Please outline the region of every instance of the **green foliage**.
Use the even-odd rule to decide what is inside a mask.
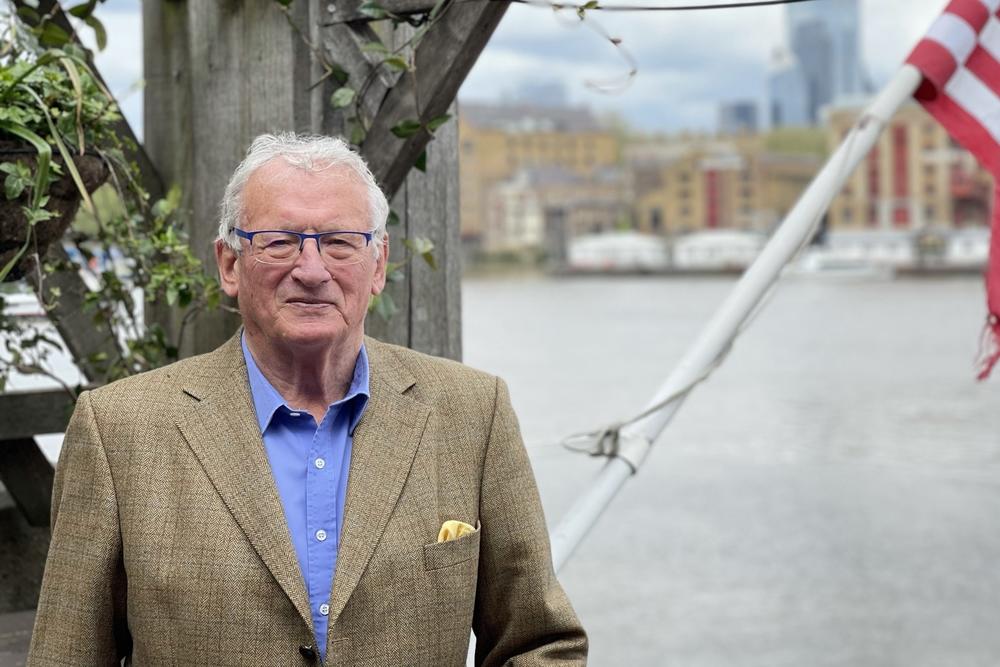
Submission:
[[[84,271],[89,266],[94,288],[84,296],[84,307],[95,324],[106,325],[117,355],[97,355],[88,360],[106,381],[152,368],[176,359],[185,327],[199,313],[219,306],[219,286],[191,251],[184,234],[180,192],[174,189],[162,200],[151,204],[137,166],[125,157],[130,147],[115,131],[121,116],[114,100],[90,69],[85,52],[48,16],[29,10],[18,14],[34,27],[0,11],[0,60],[0,140],[33,147],[32,160],[0,163],[5,199],[21,201],[27,228],[22,254],[30,250],[34,225],[55,215],[47,207],[49,186],[63,174],[71,178],[85,204],[77,229],[87,229],[87,238],[77,238]],[[0,391],[13,371],[53,376],[47,365],[50,353],[60,347],[58,342],[44,332],[51,328],[4,314],[0,303]],[[73,159],[84,154],[99,156],[112,175],[94,205]],[[175,341],[158,325],[147,326],[143,318],[143,302],[164,302],[179,309],[181,325]],[[36,280],[50,301],[41,305],[47,310],[55,308],[62,293],[46,283],[55,272],[81,270],[77,264],[37,256]],[[89,0],[66,10],[94,29],[99,47],[107,40],[103,27],[91,13],[101,0]],[[0,269],[0,280],[16,265],[17,257]]]
[[[344,108],[350,106],[353,102],[356,94],[354,90],[346,86],[337,89],[331,97],[331,103],[334,108]]]
[[[4,190],[5,196],[8,200],[17,199],[25,190],[30,188],[35,181],[30,170],[23,162],[19,161],[15,163],[5,162],[0,164],[0,172],[7,174],[4,183]]]
[[[411,137],[414,135],[424,127],[418,120],[412,119],[406,119],[391,128],[391,132],[397,137],[403,139]]]

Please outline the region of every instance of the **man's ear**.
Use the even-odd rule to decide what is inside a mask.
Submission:
[[[230,297],[235,299],[238,295],[238,256],[234,250],[227,244],[220,240],[216,240],[215,245],[215,251],[219,273],[220,284],[225,294]]]
[[[383,290],[386,283],[386,272],[388,260],[389,248],[389,233],[385,232],[379,248],[379,253],[373,278],[371,291],[372,295],[379,295]]]

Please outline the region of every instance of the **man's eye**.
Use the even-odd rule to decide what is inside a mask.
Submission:
[[[280,248],[285,247],[292,244],[292,241],[290,239],[282,238],[276,239],[268,239],[265,243],[265,248]]]

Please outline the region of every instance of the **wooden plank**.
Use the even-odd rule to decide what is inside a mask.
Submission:
[[[386,94],[399,78],[398,73],[393,75],[383,67],[373,73],[372,69],[377,60],[361,48],[366,44],[379,41],[379,36],[368,23],[342,23],[323,28],[321,32],[322,46],[330,61],[341,67],[348,76],[347,85],[359,93],[364,92],[360,104],[363,120],[367,124],[373,120]],[[325,82],[322,98],[323,106],[323,133],[350,136],[350,128],[346,127],[343,110],[335,110],[327,101],[340,84],[331,78]],[[360,90],[370,75],[372,79],[364,91]]]
[[[101,381],[104,376],[102,365],[90,362],[99,354],[113,359],[119,352],[113,335],[108,325],[96,325],[91,321],[90,314],[84,307],[84,297],[89,291],[78,274],[71,271],[62,271],[45,278],[44,283],[39,283],[37,274],[29,277],[37,295],[41,301],[55,304],[49,315],[84,375],[92,382]],[[126,157],[138,165],[143,184],[153,201],[163,196],[163,187],[161,179],[127,121],[123,116],[114,126],[114,131],[125,140],[123,144]],[[56,0],[40,0],[37,10],[41,15],[52,14],[53,22],[69,34],[75,43],[79,43],[79,39],[68,19]],[[58,260],[69,261],[64,250],[57,245],[49,249],[49,255]],[[92,60],[88,58],[91,69],[98,80],[105,82]],[[22,0],[13,0],[18,8],[28,5]],[[60,295],[57,300],[53,295],[54,289],[59,291]]]
[[[437,130],[435,139],[427,147],[427,173],[412,170],[405,182],[406,202],[406,216],[410,238],[426,237],[434,243],[435,270],[419,257],[411,258],[407,281],[409,288],[410,347],[429,354],[460,360],[462,355],[461,342],[461,247],[459,233],[458,137],[457,120],[451,120]],[[451,111],[454,117],[456,104],[452,104]]]
[[[42,453],[34,439],[29,437],[12,440],[0,441],[0,480],[30,525],[40,527],[49,525],[54,469]]]
[[[417,119],[427,122],[446,113],[463,81],[509,6],[509,2],[488,0],[454,3],[442,18],[426,33],[415,54],[415,71],[404,74],[386,97],[362,147],[362,152],[386,192],[393,193],[401,186],[414,162],[432,137],[425,129],[408,138],[401,139],[392,134],[391,129],[405,119]]]
[[[309,87],[312,68],[310,50],[289,25],[276,3],[191,2],[144,0],[144,60],[146,64],[145,121],[148,149],[169,182],[180,184],[191,219],[187,229],[192,247],[208,268],[215,265],[213,245],[217,232],[219,204],[227,181],[254,137],[263,132],[319,130],[313,114],[314,102]],[[185,356],[214,349],[231,335],[241,323],[238,315],[230,312],[218,312],[200,318],[188,328],[180,353]],[[291,4],[292,18],[296,24],[305,28],[316,22],[312,17],[314,3],[304,2]],[[176,318],[161,310],[156,317],[176,330]]]
[[[334,3],[329,3],[329,12],[325,20],[329,23],[340,23],[362,21],[370,19],[369,15],[360,11],[360,7],[364,4],[366,0],[340,0]],[[378,4],[381,8],[393,14],[405,16],[415,14],[429,12],[436,4],[435,0],[381,0]]]
[[[64,432],[75,406],[75,400],[63,389],[42,390],[0,393],[0,442],[30,437],[39,434]]]
[[[113,333],[106,323],[94,323],[92,316],[92,311],[84,307],[86,293],[90,291],[76,270],[54,272],[40,282],[37,273],[29,274],[29,279],[40,302],[55,304],[48,312],[48,317],[56,328],[77,365],[90,383],[98,383],[104,381],[106,364],[98,360],[102,354],[109,361],[121,356]],[[65,251],[57,242],[48,250],[48,255],[58,261],[71,263]],[[58,298],[53,294],[58,291]]]
[[[412,169],[393,199],[392,206],[400,218],[400,225],[389,228],[392,262],[403,262],[404,281],[389,284],[387,290],[399,310],[388,323],[375,314],[369,318],[367,328],[370,334],[383,340],[400,341],[413,349],[437,356],[461,360],[460,260],[458,182],[458,147],[457,122],[452,121],[439,128],[436,138],[427,147],[427,172]],[[409,257],[402,239],[427,238],[434,243],[434,269],[420,256]],[[384,38],[389,47],[396,48],[412,36],[413,28],[400,27]]]

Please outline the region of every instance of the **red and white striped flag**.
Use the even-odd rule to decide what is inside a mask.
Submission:
[[[989,312],[979,379],[984,380],[1000,358],[1000,78],[1000,77],[1000,0],[952,0],[906,60],[922,72],[924,79],[914,97],[939,121],[955,140],[971,152],[994,177],[995,186],[990,257],[986,273],[986,288]]]

